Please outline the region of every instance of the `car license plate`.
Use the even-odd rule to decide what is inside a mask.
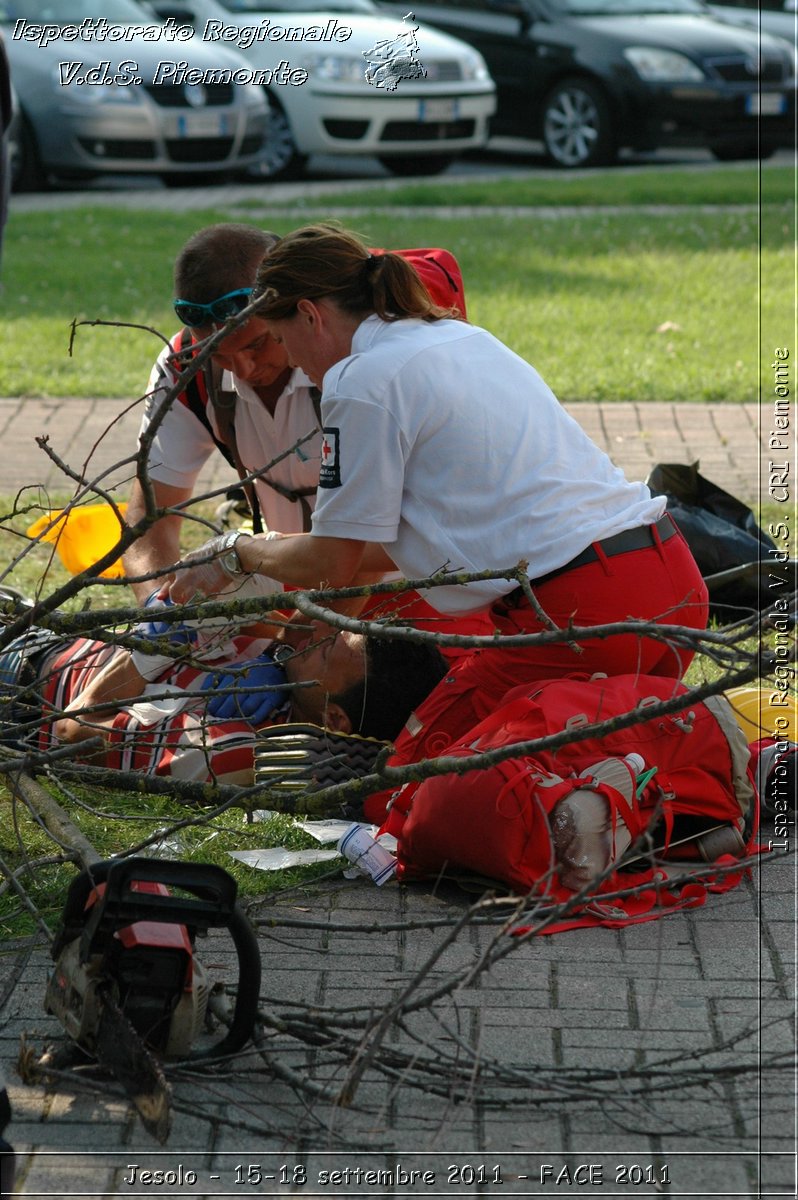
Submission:
[[[786,112],[786,96],[781,93],[755,93],[746,98],[746,111],[752,115],[778,115]]]
[[[227,117],[224,113],[206,111],[198,113],[194,112],[172,116],[172,129],[171,136],[179,139],[223,136],[227,134]]]
[[[435,99],[433,100],[420,100],[419,105],[419,121],[423,123],[448,122],[458,120],[458,99]]]

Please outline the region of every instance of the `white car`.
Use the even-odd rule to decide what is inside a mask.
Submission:
[[[310,154],[375,156],[395,175],[434,174],[444,170],[459,153],[484,146],[495,105],[495,87],[480,53],[450,35],[383,13],[369,0],[272,0],[266,11],[262,0],[149,0],[148,7],[162,18],[187,21],[205,46],[222,45],[242,55],[260,76],[271,108],[270,133],[259,173],[263,179],[299,177]]]
[[[171,28],[154,20],[151,12],[128,0],[0,0],[0,22],[20,110],[13,157],[14,186],[19,190],[36,190],[46,185],[51,175],[76,178],[112,173],[156,174],[173,184],[237,175],[261,157],[268,126],[268,112],[261,87],[210,82],[191,85],[187,75],[191,70],[200,76],[223,67],[246,70],[247,63],[229,47],[212,47],[195,39],[183,44]]]

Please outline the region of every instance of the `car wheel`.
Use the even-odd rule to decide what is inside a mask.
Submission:
[[[754,142],[736,145],[732,143],[722,143],[711,146],[710,151],[717,160],[723,162],[735,161],[764,160],[770,158],[775,152],[775,146],[759,146]]]
[[[454,162],[454,155],[432,155],[404,156],[400,155],[380,157],[379,161],[388,171],[397,176],[431,176],[441,174]]]
[[[45,190],[48,186],[47,175],[42,165],[34,132],[27,117],[21,113],[19,125],[19,136],[10,148],[11,162],[11,182],[12,190],[18,192],[29,192]]]
[[[269,106],[269,116],[263,156],[261,160],[247,169],[244,177],[250,180],[271,181],[291,180],[301,178],[308,158],[298,151],[288,119],[281,105],[272,94],[267,91],[266,96]]]
[[[565,168],[586,167],[605,164],[614,160],[617,148],[608,102],[603,92],[589,80],[573,78],[564,80],[549,93],[544,102],[542,116],[542,135],[547,154],[558,165]]]

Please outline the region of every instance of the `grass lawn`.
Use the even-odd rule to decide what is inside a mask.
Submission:
[[[375,245],[444,245],[455,252],[463,268],[471,320],[488,328],[537,367],[562,400],[754,401],[758,395],[760,373],[767,389],[772,346],[791,344],[792,327],[785,296],[791,295],[794,229],[790,208],[780,202],[749,210],[712,213],[683,206],[684,198],[718,192],[717,177],[684,171],[580,180],[538,181],[527,204],[536,203],[550,186],[550,203],[561,203],[572,187],[574,195],[622,193],[626,203],[648,204],[654,179],[660,180],[660,202],[675,205],[668,213],[571,212],[559,218],[539,215],[460,217],[397,214],[383,209],[404,192],[380,192],[373,209],[349,222]],[[72,357],[67,353],[72,319],[140,322],[171,336],[177,325],[170,307],[172,262],[185,238],[203,224],[232,218],[230,212],[132,212],[94,208],[51,213],[11,214],[5,251],[0,364],[0,395],[105,396],[130,398],[141,394],[161,342],[152,334],[105,328],[79,329]],[[754,204],[756,177],[751,171],[719,171],[735,201],[746,194]],[[234,213],[286,233],[299,218]],[[767,172],[765,195],[784,195],[784,176]],[[494,183],[480,194],[502,204],[512,190]],[[440,190],[440,202],[457,203],[458,184]],[[624,179],[634,181],[634,191],[623,193]],[[475,185],[462,185],[470,197]]]
[[[762,173],[754,166],[732,165],[725,167],[677,169],[650,167],[570,174],[550,171],[524,177],[510,176],[503,179],[476,177],[459,183],[447,178],[394,183],[388,187],[375,188],[365,184],[360,188],[330,194],[329,201],[337,207],[434,206],[464,206],[491,207],[499,204],[509,206],[664,206],[791,204],[795,195],[795,179],[791,167],[764,167]],[[304,204],[300,201],[297,208],[317,206],[315,199]],[[250,207],[262,206],[262,202],[252,199]]]
[[[254,869],[231,858],[228,851],[284,846],[290,849],[318,848],[318,841],[297,827],[291,818],[277,813],[263,821],[249,822],[242,810],[232,809],[213,818],[166,798],[124,793],[72,785],[63,790],[50,783],[47,788],[92,846],[108,858],[136,847],[143,856],[218,864],[236,878],[242,893],[253,897],[314,880],[337,866],[330,862],[270,872]],[[22,868],[21,883],[50,929],[56,929],[67,889],[78,870],[72,863],[46,860],[58,856],[58,847],[22,803],[14,803],[5,787],[0,788],[0,857],[15,869]],[[34,921],[13,889],[0,889],[0,941],[32,932]],[[24,863],[32,864],[27,872]]]

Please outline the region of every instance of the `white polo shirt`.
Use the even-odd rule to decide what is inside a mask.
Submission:
[[[570,561],[593,541],[657,520],[664,510],[664,497],[652,498],[644,483],[631,483],[565,411],[535,369],[484,330],[455,320],[428,322],[404,319],[389,323],[371,315],[355,330],[351,355],[334,365],[325,375],[322,398],[323,437],[321,451],[320,487],[313,522],[314,534],[383,543],[406,578],[424,578],[441,569],[466,572],[509,568],[525,560],[532,580]],[[514,581],[494,580],[427,590],[425,599],[442,612],[465,612],[480,609],[514,588]]]

